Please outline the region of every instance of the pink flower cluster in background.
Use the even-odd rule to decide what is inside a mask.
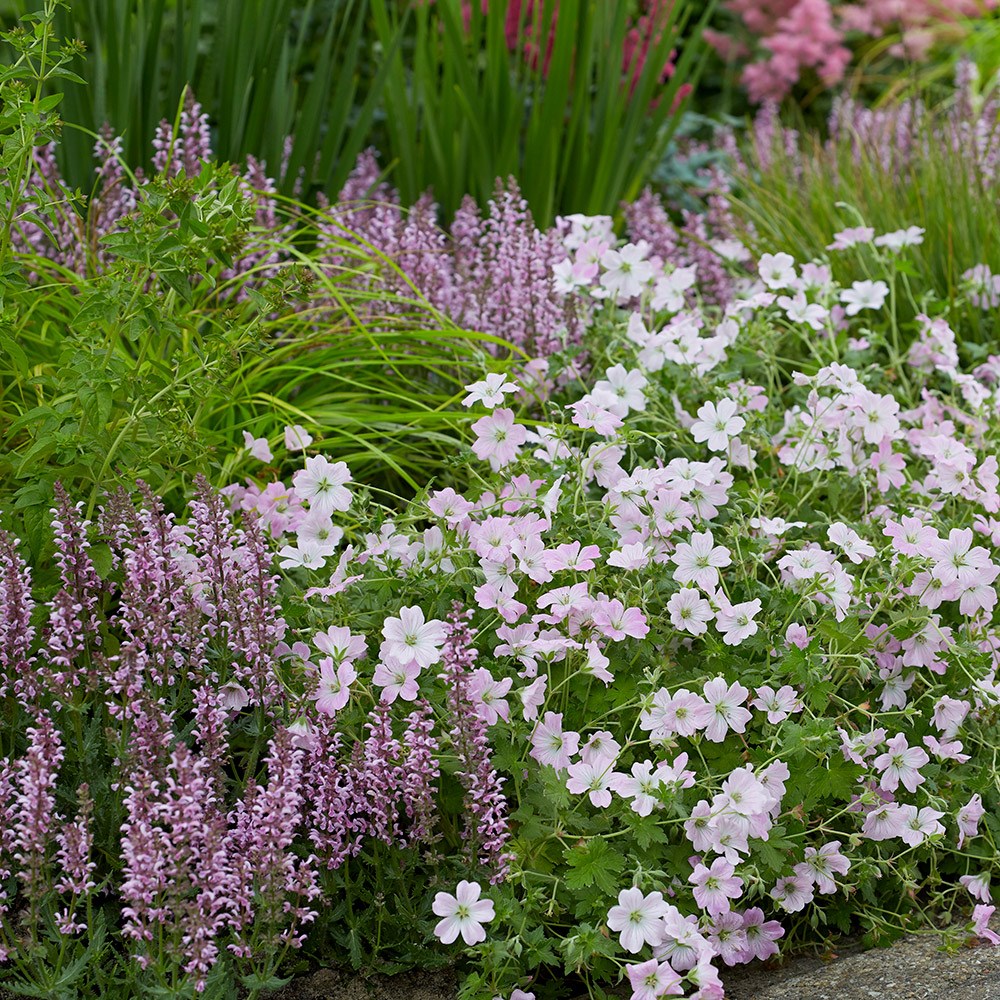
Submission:
[[[860,41],[899,37],[889,48],[891,54],[902,58],[924,60],[933,44],[948,32],[961,31],[961,20],[978,16],[996,7],[996,0],[862,0],[853,4],[824,0],[727,0],[724,6],[741,20],[741,35],[729,35],[715,30],[708,33],[709,40],[726,60],[746,62],[740,77],[752,101],[782,100],[806,74],[813,73],[828,88],[842,80]]]

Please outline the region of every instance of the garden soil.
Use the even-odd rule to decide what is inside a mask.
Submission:
[[[729,1000],[1000,1000],[1000,947],[976,946],[950,955],[939,950],[939,940],[933,935],[909,938],[889,948],[846,955],[830,961],[805,957],[795,958],[778,968],[734,969],[726,972],[726,995]],[[325,970],[290,984],[274,1000],[455,1000],[455,977],[448,972],[362,979],[354,974]],[[620,994],[627,999],[630,992],[626,989]]]

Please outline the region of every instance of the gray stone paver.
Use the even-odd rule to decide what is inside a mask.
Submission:
[[[889,947],[842,957],[827,963],[804,959],[792,960],[786,967],[775,970],[733,970],[727,977],[727,997],[733,1000],[1000,1000],[1000,949],[986,945],[965,948],[952,955],[941,951],[937,935],[922,935],[904,940]]]
[[[732,1000],[1000,1000],[1000,947],[974,946],[949,954],[940,950],[940,938],[930,934],[905,939],[889,947],[851,954],[826,962],[810,957],[795,957],[781,967],[735,968],[725,972],[726,996]],[[393,977],[375,976],[365,979],[351,973],[325,970],[295,981],[278,995],[275,1000],[455,1000],[455,977],[449,972],[411,973]],[[627,1000],[629,989],[613,991]]]

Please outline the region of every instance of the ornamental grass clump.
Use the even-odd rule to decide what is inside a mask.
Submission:
[[[831,233],[867,226],[882,234],[898,230],[901,219],[924,230],[926,237],[906,259],[920,281],[965,311],[955,323],[959,337],[986,345],[992,339],[992,275],[1000,270],[1000,240],[995,213],[982,208],[995,202],[1000,160],[1000,131],[997,126],[997,100],[988,79],[981,80],[972,63],[961,59],[956,68],[954,86],[936,98],[930,88],[871,107],[844,95],[834,100],[825,135],[795,128],[795,122],[781,121],[774,106],[762,108],[734,159],[733,184],[728,196],[730,233],[745,242],[755,253],[784,251],[804,262],[823,256],[828,249],[851,249],[830,259],[836,278],[846,284],[859,268],[872,269],[868,239],[855,240],[846,247],[829,247]],[[919,289],[912,304],[898,288],[901,315],[910,323],[921,310]],[[971,283],[987,293],[980,299],[966,294]],[[949,192],[947,203],[926,193],[943,189]]]

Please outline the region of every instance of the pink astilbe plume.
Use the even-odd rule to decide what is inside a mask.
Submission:
[[[293,846],[306,815],[305,774],[306,751],[294,745],[293,736],[287,729],[280,729],[271,741],[267,761],[267,785],[261,786],[251,777],[244,796],[230,815],[236,882],[233,953],[244,959],[272,958],[287,947],[299,948],[305,939],[304,927],[315,919],[316,913],[311,904],[321,894],[312,855],[301,858]]]
[[[200,562],[200,594],[204,609],[211,621],[210,632],[224,636],[232,658],[233,678],[246,687],[253,703],[268,706],[279,696],[280,686],[274,670],[277,662],[276,646],[285,637],[286,625],[278,607],[277,577],[272,568],[272,555],[267,546],[256,518],[249,512],[244,515],[242,529],[236,529],[230,511],[222,496],[211,489],[203,477],[199,477],[191,507],[194,547]]]
[[[77,908],[96,887],[93,876],[96,869],[96,863],[93,858],[93,838],[92,821],[94,804],[87,784],[81,784],[77,791],[77,818],[72,822],[64,822],[56,833],[56,862],[61,873],[55,885],[56,890],[69,898],[57,917],[59,928],[63,933],[76,934],[86,930],[86,925],[77,916]]]
[[[647,187],[636,200],[622,206],[628,235],[631,242],[637,243],[644,241],[649,245],[651,253],[666,262],[679,263],[682,251],[677,230],[663,202],[651,188]]]
[[[446,628],[447,638],[442,652],[443,666],[441,675],[448,689],[447,703],[452,725],[450,740],[459,761],[458,775],[465,789],[466,824],[464,837],[472,857],[491,870],[491,882],[501,881],[507,873],[508,858],[505,850],[510,837],[507,802],[503,793],[504,780],[493,766],[486,724],[469,695],[471,676],[477,656],[469,623],[472,614],[456,604],[449,616]]]
[[[124,492],[114,495],[102,511],[101,526],[118,560],[122,575],[117,619],[125,639],[105,672],[105,685],[116,700],[109,700],[109,712],[130,714],[130,704],[151,683],[163,691],[172,688],[180,671],[195,676],[205,668],[208,637],[203,628],[203,616],[191,597],[182,556],[186,536],[144,483],[139,484],[144,504],[137,510]]]
[[[51,853],[58,819],[56,812],[56,785],[59,769],[64,757],[63,746],[51,718],[42,713],[34,726],[27,729],[28,753],[16,766],[15,776],[16,790],[13,809],[14,829],[12,852],[28,905],[31,925],[38,924],[38,908],[49,886]]]
[[[3,760],[0,764],[0,921],[6,921],[11,908],[10,898],[6,890],[2,887],[12,875],[13,860],[12,856],[15,842],[15,826],[16,790],[14,780],[14,769],[9,761]],[[9,961],[11,952],[4,943],[0,943],[0,964]]]
[[[86,534],[90,523],[80,518],[81,504],[72,505],[63,487],[58,482],[54,488],[57,504],[51,511],[57,563],[62,586],[50,603],[49,619],[45,637],[47,685],[52,697],[65,700],[84,678],[92,688],[95,678],[91,664],[77,664],[81,655],[101,647],[101,638],[95,611],[102,589],[102,585],[89,554],[90,544]]]
[[[341,734],[334,731],[332,720],[327,716],[320,716],[308,753],[306,772],[308,783],[309,813],[309,837],[318,858],[331,870],[340,867],[346,859],[359,853],[364,838],[364,823],[355,819],[354,770],[339,760],[343,743]]]
[[[5,531],[0,530],[0,643],[0,695],[5,695],[12,691],[24,708],[30,708],[43,693],[34,668],[35,657],[30,653],[36,630],[30,621],[35,604],[31,592],[32,578],[30,569],[18,551],[18,540]]]
[[[390,706],[380,701],[368,716],[366,739],[357,742],[345,760],[341,753],[342,737],[332,731],[328,718],[322,717],[317,728],[316,741],[309,751],[310,838],[319,856],[331,870],[360,852],[367,838],[377,839],[390,846],[404,847],[432,843],[438,836],[434,828],[437,815],[435,798],[440,771],[437,759],[438,742],[433,733],[433,718],[429,704],[422,700],[406,718],[407,726],[400,741],[394,734]]]
[[[91,826],[92,804],[86,784],[79,788],[77,818],[69,823],[57,812],[56,786],[65,754],[62,742],[49,714],[40,713],[26,731],[28,746],[25,756],[18,761],[0,763],[0,876],[5,880],[15,873],[19,882],[17,932],[7,923],[6,941],[13,944],[12,937],[23,937],[29,949],[34,949],[45,927],[45,915],[53,904],[61,908],[54,914],[56,927],[63,934],[75,934],[86,928],[76,917],[76,911],[96,885],[92,877],[95,867],[91,855],[92,837]],[[0,891],[0,918],[12,912],[12,902],[6,892]],[[0,946],[0,962],[10,958],[5,946]]]
[[[207,760],[217,791],[221,796],[225,786],[225,767],[229,757],[229,748],[227,719],[229,714],[223,703],[224,696],[216,680],[210,677],[207,681],[195,689],[193,696],[193,712],[195,723],[192,733],[197,740],[201,754]]]
[[[726,0],[725,7],[741,18],[746,38],[728,36],[716,31],[706,31],[706,37],[725,59],[737,61],[752,60],[744,66],[741,77],[752,101],[782,100],[803,77],[812,72],[826,88],[839,83],[854,56],[852,37],[883,38],[899,31],[900,41],[888,47],[888,52],[899,59],[924,60],[936,42],[960,36],[966,31],[962,22],[996,8],[996,0],[859,0],[850,3],[839,0]]]
[[[183,174],[188,177],[195,177],[200,173],[204,163],[212,158],[211,139],[208,118],[189,87],[185,92],[183,106],[176,135],[170,121],[162,120],[157,128],[153,142],[154,154],[152,162],[155,173],[167,172],[171,177]]]
[[[319,193],[318,198],[320,207],[330,211],[330,220],[320,224],[318,240],[321,247],[325,240],[335,242],[344,235],[345,230],[365,235],[369,232],[376,217],[376,209],[381,205],[398,206],[398,197],[386,182],[382,180],[376,152],[372,147],[362,152],[339,194],[334,208],[325,194]]]
[[[195,990],[204,991],[207,975],[219,957],[218,937],[233,916],[236,885],[225,812],[218,797],[210,763],[181,742],[171,751],[162,779],[144,769],[145,760],[134,754],[125,799],[126,818],[122,828],[123,881],[120,888],[123,904],[124,934],[136,942],[134,956],[142,968],[176,965],[191,977]]]
[[[94,147],[94,156],[97,161],[98,195],[89,205],[90,219],[89,225],[93,251],[101,265],[105,267],[111,262],[112,256],[100,243],[100,238],[119,230],[124,220],[136,209],[136,193],[131,185],[122,161],[123,142],[106,122],[100,129]]]
[[[534,355],[546,356],[562,346],[578,343],[583,331],[572,306],[554,291],[551,269],[567,255],[554,229],[544,233],[536,229],[527,204],[513,178],[498,184],[485,219],[480,218],[478,206],[467,196],[456,214],[452,228],[459,301],[451,316],[467,327],[504,337]]]
[[[447,235],[437,223],[437,207],[429,193],[425,194],[409,210],[402,207],[397,193],[381,180],[375,151],[364,151],[333,206],[322,196],[319,203],[327,214],[320,224],[320,241],[326,262],[336,267],[354,269],[353,280],[369,289],[377,288],[384,294],[370,304],[370,308],[375,315],[411,312],[414,289],[436,307],[452,315],[456,309],[455,262]],[[345,248],[344,242],[358,246],[363,254],[365,243],[388,258],[402,273],[387,268],[379,269],[381,273],[357,274],[355,255]]]
[[[578,343],[584,329],[577,304],[554,292],[551,268],[567,256],[556,231],[539,232],[513,178],[498,186],[484,218],[473,198],[466,198],[456,214],[448,235],[436,224],[437,209],[429,192],[408,210],[401,207],[398,194],[380,180],[374,152],[365,151],[334,206],[321,202],[329,214],[320,227],[325,262],[339,268],[352,268],[353,257],[343,244],[361,240],[391,260],[406,276],[362,274],[352,279],[370,289],[374,280],[388,295],[402,298],[373,302],[374,312],[412,312],[413,289],[461,325],[506,338],[531,353],[547,355],[563,345]]]
[[[354,772],[353,786],[355,794],[356,825],[363,824],[364,834],[391,844],[401,839],[402,833],[398,808],[402,791],[402,770],[399,764],[401,747],[393,732],[390,706],[380,701],[372,711],[366,724],[368,736],[358,753],[351,758]]]
[[[425,701],[421,700],[407,718],[407,727],[403,736],[404,759],[401,768],[401,792],[406,814],[411,824],[404,837],[408,844],[430,843],[437,838],[434,827],[437,816],[435,795],[440,775],[440,767],[438,762],[439,742],[433,734],[434,721],[431,706]]]

